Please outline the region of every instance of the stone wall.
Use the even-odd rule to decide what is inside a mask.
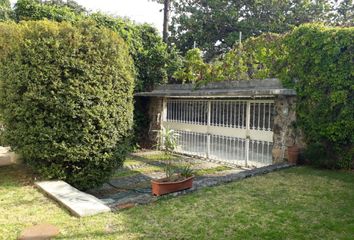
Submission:
[[[149,120],[150,120],[148,138],[152,146],[157,146],[158,141],[158,131],[161,130],[161,126],[163,107],[163,98],[157,97],[153,97],[151,98],[150,98],[148,114]]]
[[[296,96],[278,96],[274,98],[275,102],[273,132],[273,152],[272,150],[273,158],[273,163],[278,163],[284,161],[287,157],[287,146],[298,145],[300,149],[305,147],[304,139],[302,131],[296,127]]]

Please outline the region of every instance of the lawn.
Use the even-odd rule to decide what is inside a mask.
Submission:
[[[24,227],[39,223],[50,223],[60,227],[61,233],[58,239],[354,239],[354,172],[317,170],[307,167],[298,167],[248,179],[212,188],[207,188],[191,194],[174,198],[165,197],[153,204],[137,207],[119,212],[105,214],[79,219],[71,216],[63,209],[36,190],[33,186],[33,175],[22,166],[0,167],[0,239],[16,239]]]

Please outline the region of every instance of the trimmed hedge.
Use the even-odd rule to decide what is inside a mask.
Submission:
[[[62,179],[81,189],[86,189],[97,186],[109,178],[113,170],[123,163],[127,146],[126,141],[132,125],[134,77],[132,61],[125,43],[115,32],[102,28],[98,28],[92,22],[80,22],[74,26],[69,23],[59,23],[48,21],[31,21],[18,24],[0,24],[0,43],[7,43],[0,48],[1,59],[0,76],[0,114],[5,127],[2,137],[10,145],[21,154],[26,162],[47,178]]]
[[[354,28],[326,27],[319,24],[307,24],[297,28],[283,39],[286,53],[285,58],[283,63],[284,69],[281,77],[287,85],[294,86],[297,92],[298,99],[297,108],[298,124],[303,130],[306,136],[309,147],[307,155],[312,162],[322,166],[334,168],[347,168],[354,167],[354,46]]]

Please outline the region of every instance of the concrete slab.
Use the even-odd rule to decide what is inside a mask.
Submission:
[[[102,201],[95,197],[89,194],[82,192],[63,181],[45,181],[43,182],[39,182],[35,183],[35,185],[65,207],[76,216],[81,217],[94,215],[99,213],[108,212],[112,209],[105,205]]]

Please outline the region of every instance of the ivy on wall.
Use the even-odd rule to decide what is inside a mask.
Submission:
[[[216,81],[259,79],[278,77],[283,81],[284,85],[296,89],[298,97],[297,111],[298,119],[298,126],[302,128],[309,144],[308,158],[322,166],[346,168],[353,167],[354,151],[353,145],[354,139],[354,43],[354,27],[329,27],[319,24],[305,24],[284,35],[270,34],[264,34],[255,38],[249,38],[242,44],[237,44],[231,51],[209,63],[203,62],[202,53],[199,49],[188,50],[184,63],[184,67],[175,73],[175,77],[182,82],[191,82],[198,85]]]
[[[298,99],[297,107],[298,123],[303,130],[309,144],[308,157],[322,166],[346,168],[353,167],[354,161],[354,51],[354,28],[326,27],[320,24],[307,24],[297,28],[293,31],[285,36],[283,43],[285,48],[286,54],[282,65],[284,66],[279,76],[285,83],[296,88]]]

